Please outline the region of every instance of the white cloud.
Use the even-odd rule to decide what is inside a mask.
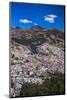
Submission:
[[[43,19],[46,21],[51,22],[49,23],[54,23],[54,18],[48,17],[47,16]]]
[[[59,17],[58,16],[51,14],[50,15],[44,16],[44,20],[49,22],[50,23],[54,23],[55,22],[55,18]]]
[[[57,18],[58,16],[52,14],[47,16],[49,16],[49,17],[53,18]]]
[[[19,22],[24,23],[32,23],[32,21],[27,19],[20,19]]]

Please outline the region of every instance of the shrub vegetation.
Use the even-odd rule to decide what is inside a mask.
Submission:
[[[23,97],[28,96],[26,97],[31,96],[38,96],[51,95],[60,95],[65,94],[65,88],[64,75],[62,74],[52,74],[50,79],[47,78],[43,83],[44,84],[36,84],[32,83],[34,84],[29,83],[31,84],[27,83],[23,84],[20,92],[20,96]]]

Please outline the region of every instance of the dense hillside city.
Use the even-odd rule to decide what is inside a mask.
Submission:
[[[64,73],[65,75],[64,70],[64,47],[64,31],[59,30],[55,28],[48,29],[44,28],[40,27],[42,26],[35,25],[30,28],[21,28],[17,26],[16,28],[11,28],[10,31],[10,58],[11,56],[10,65],[10,77],[11,79],[10,84],[11,82],[10,89],[10,97],[18,97],[31,96],[46,95],[64,94]]]

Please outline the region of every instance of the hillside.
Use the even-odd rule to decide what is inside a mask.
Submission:
[[[11,66],[10,70],[11,70],[10,74],[11,78],[11,97],[22,96],[23,96],[22,93],[21,89],[24,84],[26,83],[30,84],[37,84],[42,85],[45,81],[46,79],[50,79],[52,74],[62,74],[64,77],[64,32],[54,28],[52,29],[44,29],[39,26],[33,26],[32,28],[24,29],[20,28],[16,28],[10,29],[10,33],[11,41],[10,46],[11,62]],[[37,87],[35,85],[33,86]],[[21,95],[20,93],[21,90]],[[62,91],[64,91],[63,89]],[[60,94],[62,94],[61,92]],[[44,94],[45,96],[45,93]]]

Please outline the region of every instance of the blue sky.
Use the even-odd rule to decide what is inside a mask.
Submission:
[[[25,3],[21,3],[11,2],[10,5],[10,26],[14,27],[19,26],[23,28],[29,28],[33,26],[34,25],[39,25],[44,28],[57,28],[61,30],[64,30],[64,16],[65,18],[64,13],[64,6],[54,5],[40,4],[35,4]]]

